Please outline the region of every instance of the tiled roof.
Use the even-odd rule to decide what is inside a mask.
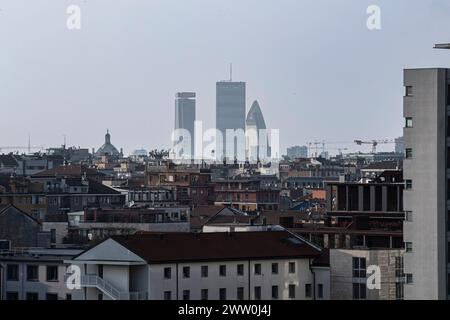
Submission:
[[[201,261],[216,261],[262,259],[272,259],[315,258],[320,256],[320,251],[303,240],[286,231],[264,231],[266,232],[204,233],[150,233],[125,236],[113,236],[112,239],[116,241],[145,260],[150,264]]]
[[[18,164],[14,157],[12,155],[8,154],[1,154],[0,157],[0,164],[2,164],[5,166],[10,166],[8,167],[14,166],[18,166]]]
[[[38,177],[52,177],[57,175],[64,176],[81,176],[85,174],[85,172],[87,176],[93,176],[104,175],[95,169],[91,168],[90,168],[80,165],[68,165],[66,166],[60,166],[47,170],[40,172],[33,176]]]
[[[120,192],[102,184],[92,180],[89,180],[89,194],[105,194],[118,195],[122,193]]]

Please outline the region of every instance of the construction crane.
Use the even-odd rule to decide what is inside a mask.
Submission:
[[[325,146],[330,145],[337,145],[350,144],[354,142],[346,141],[332,141],[334,142],[322,140],[323,141],[317,141],[316,139],[316,141],[308,143],[308,149],[309,156],[313,157],[313,156],[317,157],[319,154],[319,149],[323,153],[328,150],[337,150],[341,155],[343,150],[347,152],[348,148],[342,148],[344,147],[338,148],[330,148]],[[312,152],[313,147],[315,149],[315,153]]]
[[[389,140],[376,140],[368,141],[358,140],[353,141],[358,145],[368,144],[372,145],[372,152],[374,155],[377,151],[377,146],[381,144],[390,144],[395,143],[395,141]]]

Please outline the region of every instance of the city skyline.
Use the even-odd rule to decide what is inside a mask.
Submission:
[[[430,49],[434,43],[445,42],[449,25],[446,1],[378,1],[382,14],[382,30],[370,31],[366,27],[368,1],[343,1],[331,4],[327,1],[248,1],[236,7],[236,2],[218,3],[212,8],[206,1],[196,0],[176,4],[172,1],[109,3],[105,13],[105,1],[86,2],[72,1],[81,7],[82,21],[81,30],[69,31],[66,27],[68,1],[42,6],[44,2],[6,1],[1,2],[0,34],[4,40],[0,52],[0,84],[5,90],[0,91],[0,104],[6,108],[10,119],[21,119],[21,127],[11,121],[0,128],[0,146],[26,145],[30,133],[32,145],[58,146],[67,136],[67,144],[89,148],[101,145],[106,127],[113,132],[117,145],[123,146],[126,154],[143,147],[147,149],[168,147],[173,126],[173,93],[181,91],[197,91],[198,118],[205,122],[205,127],[214,127],[215,82],[228,77],[228,66],[231,61],[234,66],[234,78],[248,83],[246,105],[257,99],[264,107],[267,127],[280,128],[281,149],[315,140],[393,139],[401,135],[402,68],[428,66],[450,66],[448,55]],[[300,129],[297,123],[308,118]],[[178,41],[165,41],[177,35]],[[354,131],[360,132],[362,136],[354,137]],[[155,113],[162,118],[156,122]],[[359,81],[365,77],[371,81]]]

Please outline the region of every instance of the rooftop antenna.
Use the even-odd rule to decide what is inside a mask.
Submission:
[[[29,132],[28,137],[28,154],[31,154],[31,137]]]
[[[232,82],[232,74],[233,70],[232,67],[232,63],[230,63],[230,82]]]
[[[66,134],[63,134],[64,141],[63,148],[64,149],[66,149]]]

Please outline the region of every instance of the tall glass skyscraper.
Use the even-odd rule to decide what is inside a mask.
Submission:
[[[183,129],[187,130],[190,134],[190,143],[191,147],[190,154],[190,158],[193,159],[194,151],[194,123],[196,119],[196,94],[193,92],[180,92],[175,94],[175,129]],[[182,138],[178,138],[180,139],[174,143],[176,144],[180,142]],[[182,150],[186,154],[187,150]]]
[[[252,162],[265,159],[270,156],[269,143],[268,135],[266,129],[266,124],[260,107],[258,101],[255,100],[252,105],[247,115],[246,122],[246,131],[251,132],[247,137],[247,156],[248,160]],[[255,134],[257,135],[251,138],[250,137]]]
[[[216,128],[222,133],[223,141],[222,150],[219,150],[219,144],[217,147],[217,159],[222,160],[226,156],[228,161],[232,161],[236,158],[238,154],[243,154],[245,159],[245,137],[242,146],[234,141],[227,141],[226,136],[226,130],[229,129],[235,130],[240,129],[245,132],[246,110],[245,102],[246,100],[246,86],[245,82],[220,81],[216,83]],[[234,154],[226,154],[226,145],[233,146],[234,144]]]

